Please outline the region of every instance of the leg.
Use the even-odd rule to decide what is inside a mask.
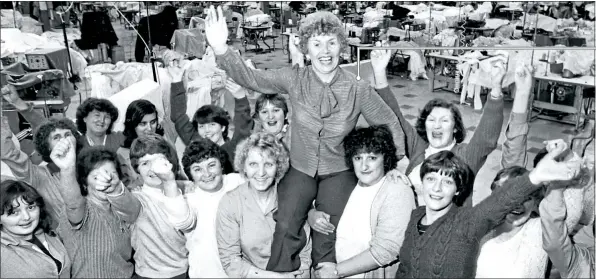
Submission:
[[[348,170],[321,177],[319,184],[319,190],[316,199],[316,209],[331,215],[330,222],[337,228],[341,216],[349,198],[353,190],[357,183],[357,179],[353,171]],[[335,253],[335,244],[336,236],[335,232],[328,235],[322,234],[312,230],[312,258],[314,267],[321,262],[336,262]]]
[[[271,248],[271,256],[267,266],[267,270],[279,272],[288,272],[296,270],[300,267],[299,253],[306,244],[306,237],[303,227],[313,200],[317,193],[317,183],[315,179],[291,167],[289,171],[280,182],[278,186],[278,208],[275,214],[276,225]]]

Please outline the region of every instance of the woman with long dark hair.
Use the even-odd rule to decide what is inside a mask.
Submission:
[[[164,135],[164,130],[158,122],[158,114],[156,106],[149,101],[141,99],[142,100],[136,100],[129,104],[125,115],[123,136],[125,137],[122,145],[117,151],[118,158],[120,162],[120,166],[122,170],[122,181],[126,186],[135,185],[142,185],[142,183],[138,181],[139,175],[132,167],[130,160],[130,148],[134,140],[140,136],[155,133],[162,136]]]

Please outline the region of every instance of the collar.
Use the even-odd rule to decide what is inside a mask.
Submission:
[[[15,246],[22,245],[28,245],[32,244],[27,241],[17,238],[9,234],[4,232],[0,232],[0,243],[4,245],[11,245]],[[35,236],[39,238],[43,233],[43,230],[39,227],[34,233]]]
[[[428,147],[425,151],[425,158],[429,158],[428,157],[437,153],[441,151],[449,151],[453,149],[457,142],[456,142],[455,138],[454,138],[451,144],[445,147],[441,148],[433,148],[433,147],[429,145]]]

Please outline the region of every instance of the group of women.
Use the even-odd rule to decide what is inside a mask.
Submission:
[[[594,277],[594,205],[587,199],[572,207],[573,198],[593,192],[593,164],[588,166],[561,141],[548,142],[543,156],[531,171],[525,170],[528,102],[532,85],[532,68],[519,69],[516,78],[517,90],[503,148],[503,168],[492,183],[490,196],[476,204],[471,203],[475,177],[496,145],[503,122],[503,99],[499,84],[504,74],[503,58],[494,58],[495,81],[474,136],[465,144],[466,130],[457,106],[438,98],[425,105],[413,127],[406,121],[387,82],[386,69],[392,52],[378,49],[371,54],[375,83],[361,80],[339,67],[340,53],[348,47],[341,21],[331,13],[317,12],[304,17],[293,51],[303,52],[311,64],[266,71],[247,68],[239,54],[227,47],[227,27],[221,9],[208,9],[205,34],[221,68],[229,75],[228,88],[236,100],[233,119],[220,107],[208,105],[199,108],[191,120],[186,114],[185,86],[180,77],[172,82],[170,120],[186,147],[181,159],[161,124],[155,106],[146,100],[133,101],[125,112],[124,132],[112,132],[112,124],[120,114],[108,100],[88,98],[77,110],[76,124],[67,119],[42,119],[8,86],[1,92],[35,128],[34,144],[47,165],[34,165],[16,145],[6,119],[2,118],[2,162],[12,171],[12,177],[2,176],[0,195],[1,277],[172,278],[305,278],[524,277],[545,276],[547,256],[564,277]],[[246,89],[261,92],[253,115],[246,97]],[[396,170],[397,162],[405,156],[410,160],[404,175]],[[581,244],[576,235],[591,232],[592,246]],[[525,243],[536,243],[536,238],[545,240],[528,250],[518,249]],[[371,126],[355,127],[360,114]],[[228,133],[231,119],[235,128],[232,137]],[[525,262],[511,259],[534,260],[528,269]],[[281,94],[288,94],[289,104]]]

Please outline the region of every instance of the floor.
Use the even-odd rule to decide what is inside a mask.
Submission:
[[[411,81],[404,76],[396,75],[389,75],[389,82],[399,102],[403,113],[410,124],[414,124],[421,108],[430,100],[434,98],[441,98],[459,104],[459,95],[445,91],[429,92],[428,80]],[[528,153],[530,165],[534,156],[543,146],[543,141],[551,139],[563,138],[569,140],[576,135],[573,126],[545,120],[537,120],[531,123],[528,141]],[[475,203],[487,196],[490,191],[489,186],[500,167],[501,145],[504,140],[504,133],[502,132],[498,142],[498,148],[490,154],[484,166],[478,173],[474,193],[474,199]],[[235,41],[231,44],[242,51],[244,58],[253,60],[258,69],[274,69],[289,66],[287,57],[281,49],[281,36],[275,41],[275,51],[268,53],[255,53],[251,51],[245,52],[240,41]],[[124,46],[126,59],[134,59],[134,44],[136,37],[133,31],[124,29],[123,25],[116,21],[112,23],[120,40],[119,45]],[[480,119],[481,113],[468,106],[458,105],[468,132],[467,141],[472,136]],[[67,117],[73,118],[80,100],[74,100],[67,112]],[[507,100],[504,113],[506,126],[511,109],[512,102]],[[403,159],[398,166],[404,171],[408,159]],[[273,45],[272,41],[268,40],[269,45]],[[360,124],[367,125],[363,120]],[[581,133],[586,134],[587,130]]]

